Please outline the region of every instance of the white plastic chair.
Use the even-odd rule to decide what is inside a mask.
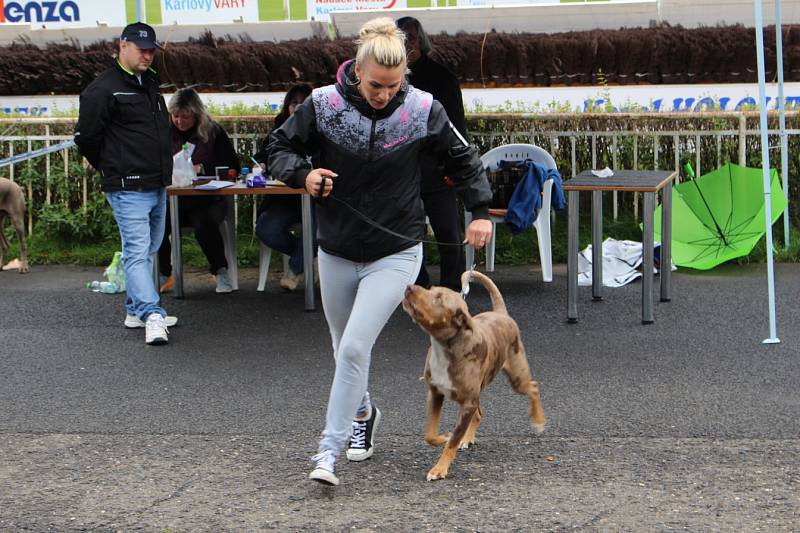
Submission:
[[[540,147],[529,144],[510,144],[497,147],[484,154],[481,158],[484,168],[490,171],[497,171],[500,160],[511,161],[522,161],[529,159],[551,169],[557,169],[555,161],[549,153]],[[547,179],[543,188],[542,206],[537,212],[537,217],[532,227],[536,228],[543,281],[552,283],[552,259],[550,226],[551,208],[551,202],[553,179]],[[487,272],[494,272],[495,266],[496,224],[504,221],[507,213],[507,209],[490,209],[490,219],[493,225],[492,237],[486,247],[486,268]],[[466,268],[470,269],[474,261],[474,250],[473,246],[466,246]],[[472,218],[470,212],[465,212],[465,227],[470,223]]]
[[[257,290],[263,292],[265,289],[268,278],[269,267],[271,258],[272,250],[262,242],[260,246],[259,273],[259,278]],[[289,268],[289,256],[282,254],[283,258],[283,271],[287,272]]]

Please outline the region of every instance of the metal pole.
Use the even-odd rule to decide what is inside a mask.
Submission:
[[[603,276],[602,272],[603,268],[602,217],[602,199],[602,191],[592,191],[592,287],[593,301],[601,301],[603,292]]]
[[[180,233],[179,206],[179,197],[176,195],[168,196],[168,200],[170,205],[171,240],[172,263],[173,269],[175,298],[184,298],[183,279],[182,248]]]
[[[653,280],[654,258],[654,228],[655,192],[645,192],[643,195],[643,209],[642,213],[643,223],[643,237],[642,242],[643,246],[642,281],[642,324],[650,324],[654,322],[653,309]],[[669,264],[665,268],[670,269]],[[664,207],[662,204],[662,215]]]
[[[660,257],[660,276],[661,292],[660,301],[665,302],[671,301],[671,270],[672,262],[671,258],[672,222],[672,190],[673,184],[671,180],[662,190],[661,248]]]
[[[136,21],[139,22],[144,22],[145,13],[144,10],[144,0],[136,0]]]
[[[781,343],[777,336],[775,302],[773,250],[771,210],[771,194],[769,152],[767,129],[767,113],[765,80],[762,5],[762,0],[755,0],[755,27],[757,50],[757,65],[759,96],[760,133],[762,161],[763,184],[765,204],[767,264],[768,283],[769,317],[770,336],[762,342],[768,344]]]
[[[786,131],[785,106],[784,99],[784,80],[783,61],[781,16],[781,0],[775,0],[775,21],[776,43],[778,98],[779,124],[780,132],[781,170],[783,190],[787,206],[783,214],[784,230],[784,246],[787,250],[790,245],[789,202],[788,187],[788,137]]]
[[[579,191],[570,190],[568,193],[568,200],[567,204],[568,212],[568,276],[567,320],[570,324],[578,321],[577,308],[577,286],[578,270],[579,214]]]

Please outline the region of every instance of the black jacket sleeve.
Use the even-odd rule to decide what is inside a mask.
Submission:
[[[94,168],[100,169],[100,156],[106,129],[110,120],[110,95],[98,84],[91,84],[81,95],[79,101],[79,116],[74,135],[74,140],[82,156],[86,158]]]
[[[492,198],[492,192],[485,171],[475,148],[467,143],[451,123],[443,107],[438,101],[433,100],[428,122],[430,149],[436,158],[444,163],[445,174],[450,177],[467,210],[471,212],[474,219],[489,219],[488,207]]]
[[[270,134],[269,153],[269,168],[272,178],[282,181],[291,187],[300,188],[305,188],[305,180],[312,168],[308,158],[315,153],[318,142],[318,134],[316,126],[316,118],[312,98],[307,98],[284,123]]]

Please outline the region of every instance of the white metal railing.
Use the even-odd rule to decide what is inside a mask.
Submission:
[[[562,175],[566,178],[573,176],[586,168],[580,161],[590,161],[585,149],[590,151],[591,169],[606,165],[619,168],[620,158],[625,155],[622,168],[658,168],[665,158],[662,145],[671,145],[672,154],[670,167],[679,170],[686,157],[690,156],[697,174],[733,160],[744,167],[748,157],[749,144],[753,144],[755,150],[760,150],[758,140],[760,129],[747,127],[746,114],[739,114],[737,129],[705,130],[579,131],[544,130],[508,131],[470,131],[471,141],[486,149],[506,143],[529,142],[540,145],[556,157]],[[64,168],[59,174],[67,179],[80,179],[80,190],[77,198],[70,199],[71,205],[80,205],[85,208],[90,194],[94,194],[97,185],[89,181],[85,173],[80,176],[69,176],[70,161],[81,161],[75,147],[55,153],[45,153],[37,164],[41,170],[36,177],[41,180],[35,188],[43,193],[34,195],[34,186],[30,181],[25,184],[28,201],[28,231],[32,232],[35,212],[43,205],[49,205],[53,197],[52,190],[57,184],[52,180],[53,169]],[[0,129],[9,123],[40,126],[43,133],[34,135],[3,133],[0,137],[0,150],[5,158],[73,139],[71,135],[51,133],[55,125],[74,124],[74,119],[24,119],[17,121],[0,121]],[[236,149],[245,162],[256,151],[272,121],[263,116],[264,128],[261,132],[240,133],[234,117],[224,119],[226,123],[233,123],[229,130]],[[15,180],[19,178],[21,170],[35,162],[29,160],[9,164],[0,170],[0,175]],[[639,211],[639,195],[626,195],[636,218]],[[612,199],[614,218],[618,216],[620,199],[615,192]],[[800,137],[800,129],[787,129],[787,138]],[[779,131],[770,129],[768,134],[777,136]],[[731,157],[731,147],[735,147],[736,157]],[[684,112],[680,117],[685,120],[691,116]],[[709,144],[715,148],[709,156]]]

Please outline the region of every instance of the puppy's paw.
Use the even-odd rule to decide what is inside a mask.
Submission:
[[[436,435],[432,437],[426,437],[426,441],[429,445],[434,446],[440,446],[444,444],[449,440],[451,433],[448,433],[443,435]]]
[[[531,424],[533,429],[536,433],[536,434],[540,434],[544,432],[545,426],[545,424],[543,423],[532,422]]]
[[[18,271],[20,274],[29,273],[30,269],[29,266],[27,262],[22,262],[24,263],[21,263],[19,268]]]
[[[467,440],[466,439],[461,441],[458,447],[459,450],[465,450],[469,448],[475,444],[475,439]]]
[[[427,481],[432,481],[446,478],[448,471],[448,467],[442,467],[437,464],[428,472],[427,477]]]

